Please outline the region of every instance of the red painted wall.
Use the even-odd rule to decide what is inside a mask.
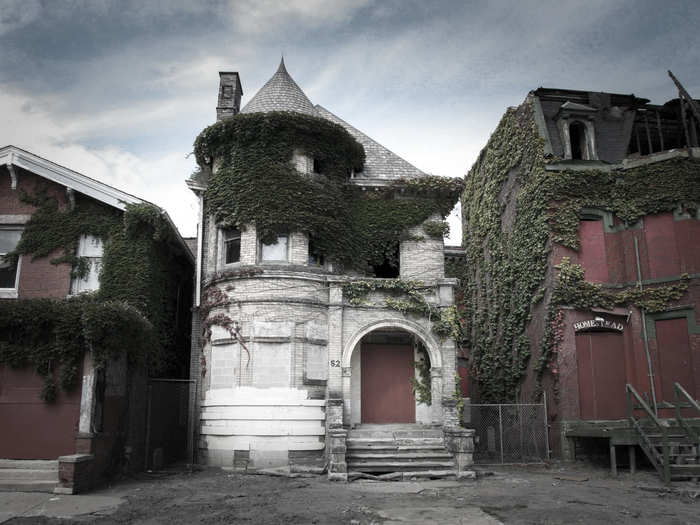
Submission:
[[[608,282],[608,264],[606,254],[606,241],[604,233],[602,220],[582,220],[579,224],[579,231],[580,247],[578,256],[580,265],[584,268],[585,280],[593,282]]]
[[[80,410],[81,388],[79,384],[73,392],[67,394],[59,391],[56,401],[50,405],[39,398],[44,382],[43,378],[30,369],[13,370],[6,367],[0,367],[0,420],[1,424],[0,439],[0,458],[9,459],[55,459],[59,456],[75,453],[75,435],[77,430]]]
[[[649,266],[649,278],[656,278],[672,276],[680,274],[680,260],[675,231],[675,222],[671,214],[652,215],[644,218],[645,232],[645,238],[647,246],[647,254]]]
[[[22,256],[20,264],[20,271],[18,293],[20,298],[36,298],[41,297],[64,298],[70,291],[70,266],[65,264],[57,265],[50,264],[50,260],[58,254],[52,255],[32,261],[30,256]],[[26,203],[21,202],[20,197],[22,190],[31,196],[43,190],[47,195],[55,197],[61,207],[67,206],[65,188],[61,186],[16,167],[16,172],[18,176],[18,188],[12,191],[9,175],[0,176],[0,215],[31,215],[36,208]]]

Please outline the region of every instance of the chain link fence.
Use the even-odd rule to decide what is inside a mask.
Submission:
[[[474,459],[475,463],[489,464],[498,463],[528,463],[543,462],[549,458],[548,431],[546,421],[546,404],[473,404],[465,403],[463,413],[463,426],[475,429],[475,440]]]

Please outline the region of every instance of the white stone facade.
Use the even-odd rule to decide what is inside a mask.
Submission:
[[[456,360],[455,343],[450,339],[441,340],[432,332],[430,320],[423,317],[400,312],[384,307],[384,292],[370,293],[362,306],[351,306],[343,296],[342,285],[353,277],[333,274],[308,263],[308,243],[303,233],[289,234],[288,263],[265,264],[260,259],[259,242],[251,225],[241,232],[241,263],[222,265],[220,231],[210,216],[206,221],[203,260],[204,306],[213,289],[220,302],[207,313],[210,319],[225,317],[236,323],[237,331],[213,323],[201,350],[200,421],[200,458],[209,465],[232,466],[235,451],[244,451],[250,464],[256,467],[287,463],[290,451],[315,451],[324,454],[326,433],[325,410],[327,399],[343,399],[343,423],[349,426],[361,422],[360,382],[361,378],[360,346],[363,337],[377,330],[405,331],[422,342],[430,357],[433,403],[429,406],[416,402],[416,423],[439,425],[443,422],[441,399],[453,395]],[[403,241],[401,249],[401,276],[419,278],[426,286],[426,301],[442,307],[453,306],[455,280],[444,278],[442,240]]]

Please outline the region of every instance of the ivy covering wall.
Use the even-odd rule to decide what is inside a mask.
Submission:
[[[55,375],[61,388],[69,390],[77,385],[79,368],[84,351],[92,349],[96,365],[101,366],[111,358],[125,353],[131,362],[139,361],[148,365],[150,374],[186,377],[188,365],[189,311],[193,267],[176,243],[176,234],[159,209],[151,204],[128,204],[124,213],[78,194],[73,208],[61,209],[55,199],[41,192],[34,195],[21,195],[22,200],[38,207],[25,228],[16,250],[8,258],[27,257],[33,259],[51,256],[52,264],[69,264],[74,276],[85,275],[88,268],[85,260],[76,254],[81,235],[90,235],[103,239],[104,247],[99,291],[65,299],[36,299],[0,300],[0,364],[15,367],[31,366],[47,380],[42,397],[48,401],[56,397]]]
[[[680,206],[695,209],[700,195],[700,161],[696,159],[676,159],[626,170],[547,171],[542,140],[539,136],[531,101],[527,101],[519,107],[508,110],[467,176],[462,201],[466,262],[460,273],[466,331],[466,344],[470,351],[472,373],[482,400],[514,401],[533,352],[537,357],[535,368],[540,378],[556,344],[558,311],[556,305],[567,303],[584,308],[613,304],[666,304],[684,294],[684,283],[680,282],[665,289],[640,296],[631,291],[609,296],[604,290],[585,288],[589,283],[577,281],[577,291],[588,290],[588,300],[582,302],[573,299],[560,287],[552,301],[555,285],[549,257],[552,241],[577,250],[580,214],[584,208],[607,210],[624,223],[632,224],[644,215],[672,211]],[[537,342],[529,333],[531,322],[536,315],[544,319],[544,337]]]
[[[352,172],[361,172],[365,158],[364,149],[344,128],[323,118],[288,112],[269,112],[237,115],[206,128],[195,141],[194,150],[201,171],[193,175],[206,183],[205,206],[220,225],[242,227],[253,223],[263,241],[274,239],[277,235],[294,231],[306,232],[318,251],[331,260],[362,272],[369,266],[380,265],[387,259],[395,264],[398,244],[411,226],[416,226],[436,214],[446,216],[455,204],[463,187],[463,180],[433,176],[393,182],[390,186],[365,191],[349,183]],[[298,172],[292,162],[294,152],[312,157],[319,173],[307,174]]]

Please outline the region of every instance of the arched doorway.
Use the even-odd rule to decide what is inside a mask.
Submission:
[[[430,358],[421,340],[413,334],[400,328],[386,327],[371,331],[363,336],[357,344],[351,360],[353,400],[353,424],[430,423],[430,403],[429,399],[431,390]]]

